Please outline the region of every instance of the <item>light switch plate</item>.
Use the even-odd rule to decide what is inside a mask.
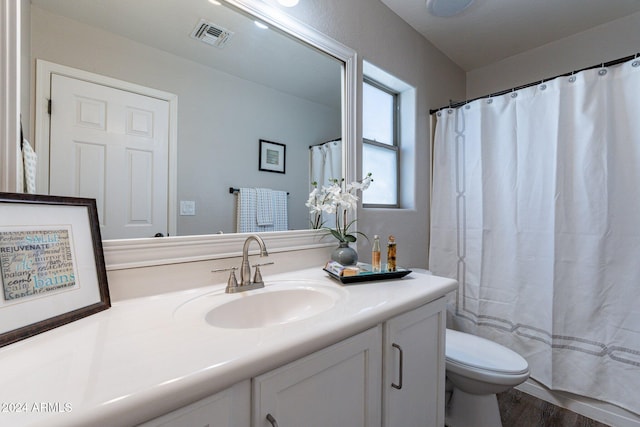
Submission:
[[[191,216],[195,215],[195,201],[180,201],[180,215],[183,216]]]

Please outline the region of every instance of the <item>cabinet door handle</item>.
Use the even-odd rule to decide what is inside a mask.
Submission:
[[[268,421],[269,421],[272,427],[278,427],[278,424],[274,417],[270,414],[270,413],[266,415],[267,422]]]
[[[392,383],[391,386],[394,388],[399,389],[397,390],[402,389],[403,385],[403,350],[400,345],[396,344],[397,343],[392,343],[392,347],[398,349],[399,353],[399,384]]]

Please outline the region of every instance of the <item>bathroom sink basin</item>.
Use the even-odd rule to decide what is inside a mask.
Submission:
[[[309,288],[300,288],[276,290],[244,295],[239,298],[215,307],[206,314],[205,319],[210,325],[223,328],[241,329],[246,328],[257,328],[293,322],[304,319],[325,311],[333,306],[336,300],[335,296],[326,292],[322,292]]]
[[[272,283],[267,282],[265,288],[250,291],[228,294],[220,291],[198,297],[183,304],[175,310],[174,317],[180,319],[203,320],[210,326],[227,329],[238,329],[261,328],[286,324],[303,320],[327,311],[336,305],[347,293],[338,286],[332,286],[325,283],[310,281],[282,281]]]

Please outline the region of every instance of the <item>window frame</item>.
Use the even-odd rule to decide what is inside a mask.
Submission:
[[[364,149],[365,145],[373,146],[395,152],[396,170],[396,204],[376,204],[363,202],[363,208],[400,208],[400,179],[401,175],[400,170],[401,163],[400,158],[400,104],[399,100],[400,96],[399,92],[367,76],[363,76],[363,85],[367,84],[392,96],[393,102],[393,123],[392,136],[393,140],[391,144],[375,141],[364,137],[364,118],[363,121],[363,160],[362,165],[364,170]],[[363,174],[368,172],[363,170]]]

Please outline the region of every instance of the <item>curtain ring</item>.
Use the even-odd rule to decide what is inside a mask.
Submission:
[[[513,90],[512,88],[511,98],[516,98],[518,95],[514,88]]]
[[[571,75],[568,80],[568,81],[572,83],[576,81],[576,79],[575,74],[574,76],[575,71],[573,71],[572,70]]]
[[[640,66],[640,61],[638,59],[639,53],[636,53],[634,60],[631,64],[633,67],[637,67]]]
[[[598,75],[603,76],[607,74],[607,71],[604,66],[604,63],[602,63],[601,68],[598,72]]]
[[[539,87],[540,90],[544,90],[548,87],[547,86],[544,82],[544,79],[543,81],[542,79]]]

